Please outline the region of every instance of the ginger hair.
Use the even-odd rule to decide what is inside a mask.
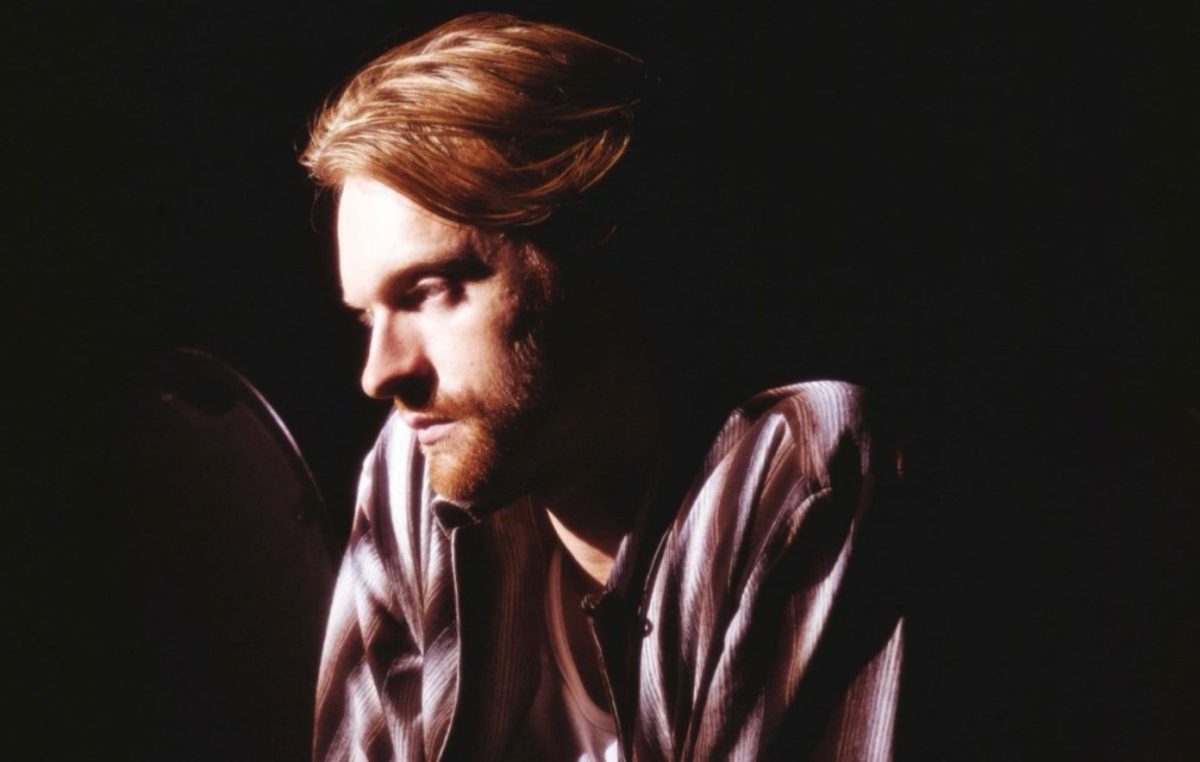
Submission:
[[[457,18],[382,54],[353,77],[316,117],[301,162],[320,186],[338,188],[348,175],[362,175],[383,182],[441,218],[492,229],[534,228],[547,222],[559,209],[578,206],[582,195],[608,175],[630,146],[633,110],[645,81],[643,62],[628,53],[556,25],[526,21],[504,14],[480,13]]]

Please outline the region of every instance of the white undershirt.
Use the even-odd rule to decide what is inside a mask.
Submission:
[[[618,753],[615,724],[612,716],[593,701],[586,691],[570,651],[562,610],[562,549],[556,547],[551,561],[546,589],[545,620],[547,635],[540,650],[541,678],[536,696],[521,737],[514,748],[512,759],[567,760],[574,762],[616,762]]]

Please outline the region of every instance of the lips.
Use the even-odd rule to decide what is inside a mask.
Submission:
[[[432,445],[448,436],[455,425],[455,421],[451,419],[427,416],[407,415],[403,419],[414,431],[420,444],[424,446]]]

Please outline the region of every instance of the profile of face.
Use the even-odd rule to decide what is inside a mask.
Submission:
[[[351,176],[342,185],[337,222],[340,275],[345,303],[359,311],[371,334],[362,378],[363,390],[372,397],[392,399],[407,425],[413,429],[427,463],[430,484],[439,495],[456,500],[479,500],[516,490],[536,459],[529,451],[547,407],[547,368],[540,340],[549,276],[526,248],[499,235],[439,218],[384,184],[365,177]]]

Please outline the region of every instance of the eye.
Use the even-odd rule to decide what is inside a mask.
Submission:
[[[418,281],[405,297],[406,306],[411,309],[418,309],[425,305],[440,306],[454,306],[462,297],[462,284],[455,280],[443,277],[429,277]]]

